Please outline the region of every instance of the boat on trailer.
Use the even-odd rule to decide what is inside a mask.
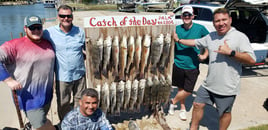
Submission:
[[[44,8],[55,8],[57,3],[56,2],[55,0],[44,0],[44,4],[43,2],[44,6]]]

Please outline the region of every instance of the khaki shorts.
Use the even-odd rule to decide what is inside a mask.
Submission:
[[[51,103],[50,105],[50,103],[46,105],[42,108],[37,109],[33,110],[28,110],[30,111],[25,112],[28,119],[33,128],[36,128],[34,129],[42,127],[47,121],[47,117],[46,117],[48,112],[50,108]]]

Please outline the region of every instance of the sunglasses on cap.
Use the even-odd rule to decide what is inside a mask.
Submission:
[[[185,13],[183,13],[183,17],[187,17],[187,16],[191,17],[193,15],[187,12]]]
[[[68,15],[64,15],[61,14],[57,15],[61,18],[67,18],[65,17],[69,18],[73,18],[73,15],[72,14]]]
[[[42,26],[29,26],[29,28],[28,26],[29,30],[34,31],[36,29],[40,31],[41,29],[42,31]]]

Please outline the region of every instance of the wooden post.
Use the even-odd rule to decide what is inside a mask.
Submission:
[[[19,37],[23,37],[23,33],[18,34],[21,36]]]
[[[24,126],[21,113],[19,106],[18,98],[15,90],[12,90],[12,93],[15,105],[17,113],[17,114],[19,121],[20,128],[24,128]]]
[[[13,39],[13,35],[11,31],[10,33],[11,37],[11,39]]]

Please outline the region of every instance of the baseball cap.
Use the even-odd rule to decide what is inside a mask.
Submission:
[[[193,8],[191,6],[187,5],[183,7],[182,10],[182,14],[186,12],[191,13],[189,14],[193,15]]]
[[[25,17],[24,21],[24,25],[28,27],[35,24],[39,24],[42,25],[42,21],[40,17],[35,15],[31,15],[26,17]]]

